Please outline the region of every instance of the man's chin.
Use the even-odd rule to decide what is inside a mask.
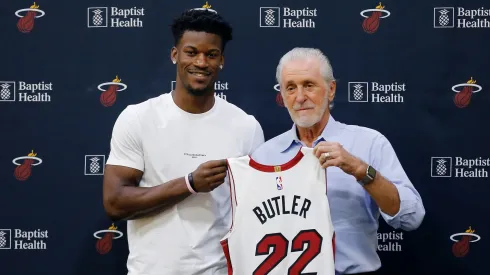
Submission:
[[[210,87],[196,87],[188,86],[187,89],[187,91],[191,94],[195,96],[202,96],[208,93],[211,89]]]
[[[314,117],[297,117],[293,118],[293,120],[296,125],[303,128],[309,128],[319,122],[319,119],[318,119]]]

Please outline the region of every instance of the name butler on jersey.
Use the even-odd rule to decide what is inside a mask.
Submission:
[[[246,274],[261,275],[296,275],[309,272],[321,275],[335,275],[334,263],[335,237],[326,190],[326,173],[313,153],[313,149],[302,147],[294,158],[282,165],[276,166],[270,166],[259,164],[248,156],[228,159],[228,167],[233,215],[232,225],[229,233],[220,241],[227,259],[229,274],[238,275]]]

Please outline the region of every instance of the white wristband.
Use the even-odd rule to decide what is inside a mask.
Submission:
[[[193,190],[193,189],[190,184],[188,177],[188,173],[185,177],[185,181],[188,188],[191,193],[196,194],[197,192]]]

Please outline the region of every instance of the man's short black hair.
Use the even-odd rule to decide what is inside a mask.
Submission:
[[[175,18],[171,26],[172,31],[174,38],[174,42],[177,46],[185,31],[192,31],[205,32],[215,34],[221,37],[222,41],[222,51],[223,51],[228,41],[232,40],[232,28],[229,23],[224,20],[219,14],[206,10],[188,10],[183,12],[179,17]]]

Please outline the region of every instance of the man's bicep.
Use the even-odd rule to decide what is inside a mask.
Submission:
[[[140,135],[141,131],[138,119],[137,114],[131,111],[128,106],[119,116],[114,126],[110,143],[110,153],[107,164],[126,166],[132,168],[142,171],[144,171],[144,161],[143,148],[141,142]]]
[[[124,192],[125,188],[130,187],[137,187],[142,177],[143,173],[142,171],[128,167],[121,166],[115,165],[107,165],[104,172],[103,187],[103,201],[104,207],[109,215],[113,217],[119,217],[120,214],[118,206],[119,205],[126,200],[128,192]]]
[[[104,173],[104,188],[106,186],[110,189],[116,189],[120,187],[127,186],[138,186],[143,174],[143,172],[137,169],[132,168],[118,165],[106,165]]]

